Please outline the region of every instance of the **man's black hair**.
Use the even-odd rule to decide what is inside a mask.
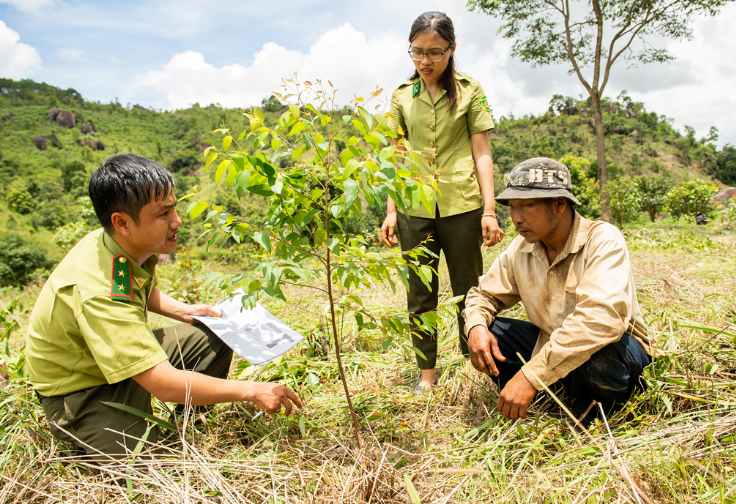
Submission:
[[[106,159],[100,167],[92,176],[89,185],[89,194],[98,219],[102,226],[110,231],[112,227],[111,217],[113,213],[120,212],[129,215],[135,223],[139,224],[140,211],[147,203],[164,199],[172,192],[174,185],[173,177],[169,171],[159,164],[144,157],[131,154],[117,154]]]

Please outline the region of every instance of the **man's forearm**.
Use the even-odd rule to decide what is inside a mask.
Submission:
[[[196,406],[203,405],[210,405],[225,402],[251,401],[269,413],[277,413],[283,406],[287,415],[292,411],[292,401],[301,408],[301,402],[295,394],[281,384],[219,379],[191,371],[185,371],[174,368],[167,360],[133,377],[132,378],[151,394],[164,402],[173,402],[181,404],[189,403]]]
[[[158,287],[154,287],[148,299],[148,309],[153,312],[164,316],[178,320],[182,320],[182,316],[185,312],[187,305],[172,298],[161,291]]]

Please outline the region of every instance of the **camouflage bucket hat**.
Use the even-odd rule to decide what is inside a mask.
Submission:
[[[568,168],[560,162],[547,158],[533,158],[516,165],[504,178],[506,189],[494,199],[498,202],[508,206],[510,199],[538,199],[564,197],[568,199],[572,204],[577,205],[581,204],[573,194],[570,174]]]

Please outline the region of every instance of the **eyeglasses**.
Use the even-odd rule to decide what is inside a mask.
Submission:
[[[409,49],[408,52],[411,58],[416,61],[422,61],[425,55],[430,61],[437,61],[441,60],[444,55],[452,46],[451,43],[446,50],[441,52],[434,51],[430,52],[423,52],[416,49]]]

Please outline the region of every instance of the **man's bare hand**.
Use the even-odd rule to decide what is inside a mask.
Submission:
[[[396,210],[392,212],[388,212],[386,217],[381,227],[381,237],[382,241],[386,246],[391,247],[395,246],[398,242],[398,238],[395,234],[395,230],[397,222],[397,215]]]
[[[488,328],[482,325],[477,325],[469,331],[468,345],[471,363],[475,369],[490,376],[498,376],[499,373],[495,363],[494,359],[503,362],[506,360],[499,349],[497,341]]]
[[[296,394],[286,387],[277,383],[263,382],[247,382],[251,389],[246,399],[254,403],[268,413],[278,413],[283,406],[286,416],[290,415],[293,407],[292,402],[301,408],[302,404]]]
[[[522,372],[518,371],[514,377],[509,381],[501,392],[497,406],[498,411],[507,418],[512,419],[525,418],[528,408],[535,396],[537,391]]]
[[[196,320],[191,317],[195,316],[199,316],[222,317],[221,313],[215,310],[212,306],[204,304],[196,304],[194,305],[186,305],[179,317],[182,322],[189,323],[194,323]]]

